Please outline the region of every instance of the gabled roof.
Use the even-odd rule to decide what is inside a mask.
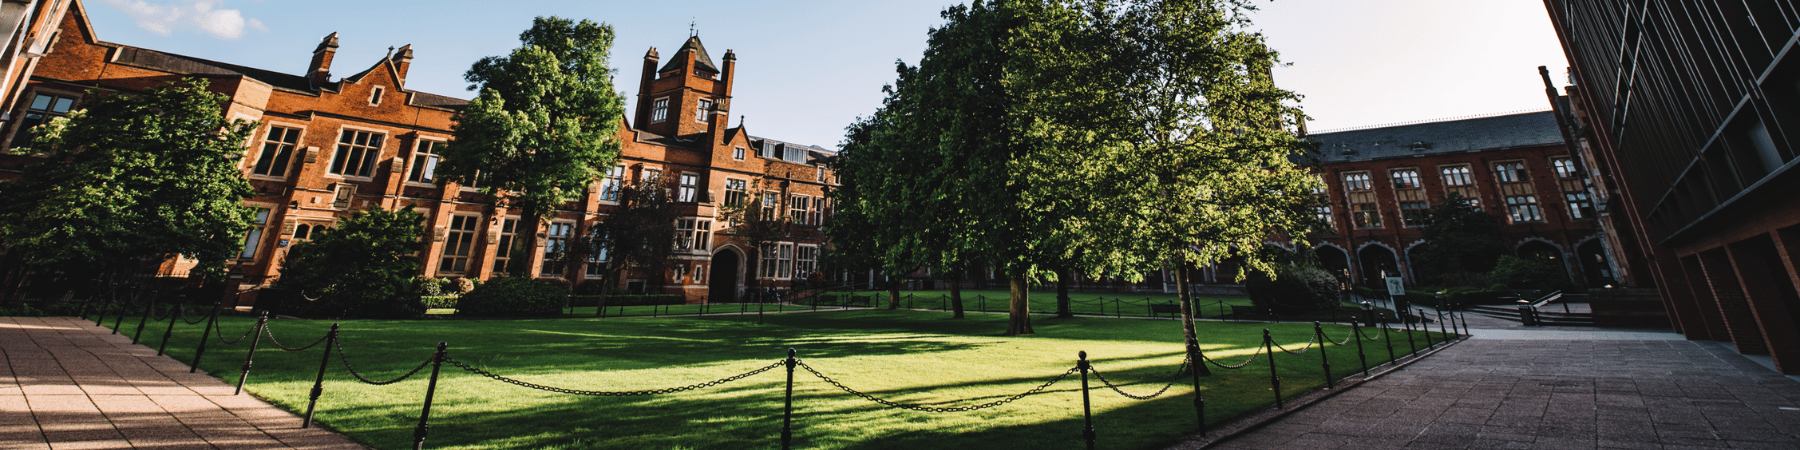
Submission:
[[[303,91],[307,91],[311,89],[307,79],[303,77],[180,55],[118,44],[107,44],[117,46],[116,55],[112,62],[180,74],[209,75],[242,75],[268,84],[275,87]]]
[[[1495,115],[1463,119],[1378,127],[1312,134],[1305,138],[1321,144],[1316,156],[1323,162],[1344,162],[1450,153],[1564,144],[1564,140],[1553,112],[1541,111]]]
[[[720,72],[712,61],[708,53],[700,41],[697,36],[691,36],[676,53],[678,56],[682,51],[691,50],[696,50],[695,63],[696,69],[713,73],[718,73]],[[664,65],[658,72],[665,72],[673,69],[681,59],[677,58]]]

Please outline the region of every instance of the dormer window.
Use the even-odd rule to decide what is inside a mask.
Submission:
[[[378,86],[373,88],[371,96],[368,103],[372,106],[379,106],[381,100],[385,90],[383,87]]]
[[[696,115],[696,121],[702,123],[710,123],[712,107],[714,102],[710,100],[700,100],[697,102]]]
[[[653,105],[651,119],[651,123],[660,123],[667,120],[668,114],[669,99],[665,97],[656,99],[653,101]]]

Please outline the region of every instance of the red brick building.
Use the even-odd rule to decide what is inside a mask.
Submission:
[[[1431,208],[1449,193],[1458,193],[1488,213],[1501,216],[1504,225],[1501,240],[1520,257],[1560,263],[1572,281],[1584,286],[1601,287],[1632,275],[1614,264],[1614,245],[1596,223],[1597,214],[1578,162],[1573,160],[1554,113],[1547,111],[1484,116],[1316,133],[1306,138],[1319,143],[1320,176],[1327,188],[1321,193],[1330,203],[1316,212],[1332,228],[1308,236],[1322,266],[1335,272],[1347,273],[1354,282],[1375,285],[1382,274],[1402,276],[1408,284],[1415,283],[1412,253],[1423,241],[1421,227]]]
[[[635,114],[624,119],[621,159],[578,200],[561,205],[547,224],[535,230],[474,190],[436,179],[437,150],[452,138],[453,117],[467,100],[411,90],[405,86],[415,49],[403,45],[379,60],[348,63],[352,76],[334,77],[338,36],[329,34],[314,48],[304,74],[287,74],[100,41],[78,0],[58,28],[59,38],[47,48],[12,107],[23,112],[0,128],[7,142],[23,142],[30,126],[69,112],[89,88],[132,93],[189,77],[209,80],[213,90],[231,96],[227,118],[261,122],[239,166],[258,194],[244,203],[258,208],[258,229],[248,233],[239,259],[231,263],[230,275],[244,293],[277,279],[285,249],[361,209],[413,207],[425,214],[430,245],[421,255],[421,276],[487,278],[500,275],[566,279],[576,284],[598,276],[591,264],[545,264],[545,260],[608,215],[622,183],[672,176],[681,206],[679,258],[665,274],[632,272],[620,287],[658,286],[692,300],[738,295],[753,276],[762,286],[781,286],[818,268],[819,226],[830,209],[823,195],[834,180],[822,164],[833,151],[753,136],[742,126],[728,126],[737,56],[730,50],[716,63],[697,37],[690,38],[664,63],[654,47],[644,57]],[[752,253],[720,220],[721,206],[744,203],[755,195],[791,221],[784,236],[760,255]],[[509,249],[519,232],[541,235],[528,261],[512,260]],[[0,177],[16,177],[26,158],[9,155],[0,166]],[[177,260],[164,264],[162,274],[181,277],[194,262]]]

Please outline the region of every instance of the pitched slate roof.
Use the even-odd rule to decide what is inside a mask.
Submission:
[[[821,163],[836,156],[838,152],[820,147],[809,145],[794,143],[768,138],[754,136],[750,136],[752,146],[759,150],[768,144],[775,144],[787,148],[801,148],[807,151],[807,164],[813,164]],[[785,149],[781,154],[785,156]]]
[[[232,76],[241,75],[283,89],[301,92],[313,92],[313,88],[306,77],[253,68],[198,58],[117,44],[109,44],[117,47],[117,55],[112,62],[180,74]],[[447,108],[456,108],[469,104],[467,100],[415,91],[407,91],[415,94],[413,105]],[[367,72],[354,77],[359,77]]]
[[[674,54],[678,55],[683,51],[691,49],[696,51],[695,64],[697,69],[714,73],[720,72],[714,64],[712,60],[697,36],[694,36],[689,38],[678,51]],[[665,72],[674,69],[674,67],[681,59],[672,59],[669,63],[665,64],[658,72]]]
[[[1305,139],[1321,143],[1317,157],[1325,163],[1419,156],[1423,155],[1563,144],[1564,140],[1552,111],[1540,111],[1497,115],[1464,119],[1378,127],[1311,134]]]

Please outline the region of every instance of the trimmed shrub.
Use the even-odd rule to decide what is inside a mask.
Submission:
[[[1252,274],[1244,283],[1253,304],[1259,308],[1271,308],[1278,312],[1294,312],[1329,309],[1337,306],[1339,299],[1339,286],[1336,278],[1324,270],[1310,265],[1282,264],[1273,278],[1263,273]]]
[[[456,308],[461,296],[447,295],[431,296],[421,297],[427,308],[434,309],[439,309]]]
[[[463,295],[456,301],[457,315],[480,317],[513,317],[548,316],[560,314],[566,292],[556,285],[525,277],[494,278]]]
[[[414,278],[415,291],[420,295],[426,297],[432,297],[445,295],[445,291],[450,283],[448,279],[425,277]]]
[[[604,290],[605,284],[599,280],[586,280],[576,286],[574,294],[578,296],[582,296],[597,295]]]
[[[559,278],[551,278],[547,279],[542,279],[539,281],[543,281],[553,285],[561,289],[566,293],[569,293],[573,291],[574,284],[570,280]]]

